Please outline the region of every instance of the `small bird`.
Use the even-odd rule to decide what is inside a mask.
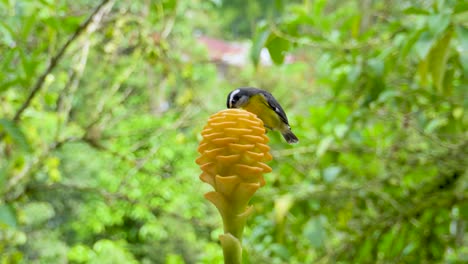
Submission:
[[[298,139],[291,130],[286,114],[280,105],[271,93],[260,89],[249,87],[243,87],[234,90],[227,95],[227,108],[241,108],[255,114],[259,118],[263,121],[265,127],[271,130],[279,131],[287,142],[291,144],[298,142]]]

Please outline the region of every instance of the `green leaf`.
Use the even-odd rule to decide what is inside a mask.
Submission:
[[[463,26],[458,26],[455,28],[456,32],[457,38],[460,44],[459,58],[464,71],[465,76],[468,76],[468,28]]]
[[[167,12],[174,12],[177,6],[177,2],[179,1],[173,0],[164,0],[163,2],[162,0],[164,11]]]
[[[4,192],[6,179],[7,179],[6,168],[4,168],[0,167],[0,193],[3,193]]]
[[[14,47],[16,43],[14,39],[14,33],[11,27],[6,23],[2,21],[0,21],[0,43],[2,42],[6,45],[10,47]]]
[[[31,78],[35,76],[35,74],[34,74],[39,63],[36,62],[36,60],[35,56],[31,56],[31,54],[28,54],[22,50],[18,50],[20,51],[19,53],[24,72],[26,77],[31,79]]]
[[[372,250],[375,245],[375,244],[373,241],[372,237],[368,237],[364,242],[361,242],[361,246],[359,248],[358,255],[356,259],[357,262],[359,263],[363,263],[370,262],[370,260],[372,257]]]
[[[325,168],[323,172],[323,175],[325,182],[329,182],[329,183],[334,181],[338,176],[341,172],[341,167],[335,166],[332,166]]]
[[[428,10],[417,7],[412,6],[408,8],[407,7],[404,11],[403,10],[404,14],[413,15],[428,15],[431,13]]]
[[[458,41],[459,40],[462,51],[461,53],[465,53],[468,52],[468,27],[461,26],[458,26],[455,28],[456,32]]]
[[[18,78],[15,79],[10,81],[5,81],[1,83],[0,84],[0,92],[7,90],[11,87],[15,85],[17,85],[21,83],[21,80]]]
[[[334,130],[334,134],[335,134],[337,138],[342,139],[346,134],[349,130],[349,126],[345,124],[339,124],[335,126]]]
[[[269,41],[268,41],[266,46],[269,52],[270,56],[275,64],[279,65],[283,63],[287,51],[289,50],[290,44],[286,39],[275,36],[271,37]]]
[[[428,134],[432,133],[437,129],[443,126],[447,125],[448,122],[446,118],[437,118],[439,119],[435,119],[431,120],[426,126],[425,125],[424,132]]]
[[[385,64],[384,66],[384,61],[380,59],[372,58],[373,59],[369,59],[368,63],[367,63],[374,76],[379,78],[383,76],[384,72]]]
[[[13,141],[16,144],[23,150],[27,151],[31,151],[31,148],[24,134],[17,125],[13,122],[7,119],[2,118],[1,120],[0,118],[0,132],[5,132]]]
[[[468,219],[468,204],[461,204],[459,210],[460,214],[460,218],[463,219]]]
[[[454,119],[461,119],[462,115],[463,117],[464,109],[461,107],[457,107],[455,108],[454,108],[452,112],[452,117],[453,115]]]
[[[53,217],[56,213],[55,213],[54,209],[50,203],[42,202],[33,202],[23,206],[22,211],[22,215],[24,219],[24,222],[29,225],[33,225],[42,223]]]
[[[17,226],[17,220],[16,215],[14,210],[11,206],[7,204],[2,204],[4,205],[0,205],[0,227],[2,223],[3,224],[8,226],[14,228]]]
[[[450,23],[450,14],[437,14],[435,15],[429,16],[427,20],[428,29],[433,36],[438,37],[446,30]]]
[[[173,253],[166,255],[166,259],[165,264],[184,264],[185,262],[182,256]]]
[[[417,71],[420,79],[420,82],[422,86],[426,86],[428,82],[428,60],[426,59],[422,59],[419,64],[418,67]]]
[[[416,43],[414,44],[413,49],[418,57],[420,58],[418,59],[424,60],[429,52],[435,41],[434,37],[428,32],[426,31],[420,35]]]
[[[39,0],[39,2],[43,4],[45,6],[50,7],[48,8],[53,8],[54,6],[53,1]]]
[[[83,263],[87,262],[88,263],[90,259],[93,255],[93,250],[89,248],[90,247],[84,245],[78,244],[69,249],[68,254],[67,254],[70,261],[78,263]]]
[[[315,217],[309,220],[304,229],[304,236],[310,241],[311,245],[315,247],[316,248],[320,248],[324,246],[325,241],[326,237],[326,233],[324,227],[326,220],[324,216],[318,216],[320,217]]]
[[[282,0],[275,0],[274,3],[275,11],[280,12],[284,10],[285,2]]]
[[[318,18],[323,16],[323,11],[326,6],[327,2],[327,0],[315,0],[314,2],[313,0],[312,7],[313,17]]]
[[[250,264],[252,263],[249,256],[250,256],[249,253],[248,249],[245,247],[243,247],[242,250],[242,264]]]
[[[293,196],[288,194],[289,195],[284,195],[274,200],[275,208],[275,219],[277,223],[283,223],[285,219],[286,216],[291,208],[294,204],[294,200]]]
[[[408,54],[412,49],[415,44],[419,39],[422,33],[422,31],[420,30],[415,32],[414,32],[406,39],[405,43],[402,48],[401,53],[404,59]]]
[[[34,26],[37,26],[38,21],[37,17],[38,13],[33,13],[29,16],[25,17],[23,22],[22,24],[21,31],[19,35],[19,38],[25,39],[29,38],[27,37],[32,34],[31,32],[34,28]]]
[[[270,250],[276,255],[280,257],[282,259],[290,259],[291,255],[291,253],[288,249],[288,248],[283,245],[279,244],[274,244],[270,246]]]
[[[453,10],[453,14],[457,14],[461,13],[468,12],[468,1],[457,1],[455,5]]]
[[[438,41],[436,45],[433,46],[429,55],[429,70],[432,77],[433,82],[436,88],[440,91],[444,90],[443,84],[444,76],[445,75],[448,56],[450,49],[450,42],[453,34],[453,30],[448,30],[442,38]]]
[[[257,66],[259,62],[262,49],[265,47],[266,42],[270,36],[270,32],[269,28],[265,25],[259,27],[259,30],[255,37],[254,36],[252,47],[250,53],[250,55],[251,59],[255,66]]]

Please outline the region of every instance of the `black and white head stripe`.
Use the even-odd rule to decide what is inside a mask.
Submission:
[[[235,89],[237,90],[232,91],[229,96],[228,101],[228,107],[231,108],[233,107],[234,99],[237,94],[240,93],[241,90],[239,89]]]

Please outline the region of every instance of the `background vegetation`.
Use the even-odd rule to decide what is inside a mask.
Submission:
[[[468,153],[468,2],[464,0],[346,1],[307,0],[301,1],[203,1],[163,0],[159,1],[17,0],[0,0],[0,263],[219,263],[223,259],[217,236],[221,233],[221,221],[214,207],[201,197],[210,188],[198,180],[199,170],[194,161],[201,130],[209,115],[225,107],[226,93],[239,86],[257,86],[271,91],[286,109],[293,129],[300,139],[300,144],[289,146],[275,133],[269,133],[274,161],[270,163],[274,171],[266,176],[267,185],[258,192],[253,201],[256,211],[249,221],[244,243],[251,263],[468,263],[467,221],[468,217],[467,167]],[[251,63],[220,76],[215,64],[209,62],[206,48],[197,41],[195,33],[224,39],[252,41]],[[262,46],[268,49],[275,66],[256,65]],[[284,63],[285,54],[294,55],[295,63]]]

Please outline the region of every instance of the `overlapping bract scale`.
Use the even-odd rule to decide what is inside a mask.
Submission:
[[[209,183],[216,189],[214,177],[218,176],[223,177],[236,175],[241,178],[243,182],[258,183],[262,186],[264,185],[263,174],[271,171],[271,168],[264,163],[272,159],[267,143],[269,140],[265,133],[262,121],[249,112],[237,109],[228,109],[219,112],[211,116],[202,132],[203,139],[200,144],[198,150],[201,155],[196,161],[200,166],[203,172],[200,178],[205,182]],[[208,176],[213,179],[207,179]]]
[[[269,140],[265,133],[263,122],[253,114],[244,110],[236,109],[226,109],[211,116],[201,134],[203,138],[199,146],[198,151],[201,155],[196,161],[202,170],[201,180],[213,186],[214,190],[204,196],[216,206],[222,215],[225,226],[231,224],[229,221],[245,222],[245,218],[250,214],[251,210],[248,206],[248,202],[258,188],[266,184],[262,174],[271,172],[271,168],[265,163],[272,159],[267,143]],[[230,230],[234,232],[242,230]]]

